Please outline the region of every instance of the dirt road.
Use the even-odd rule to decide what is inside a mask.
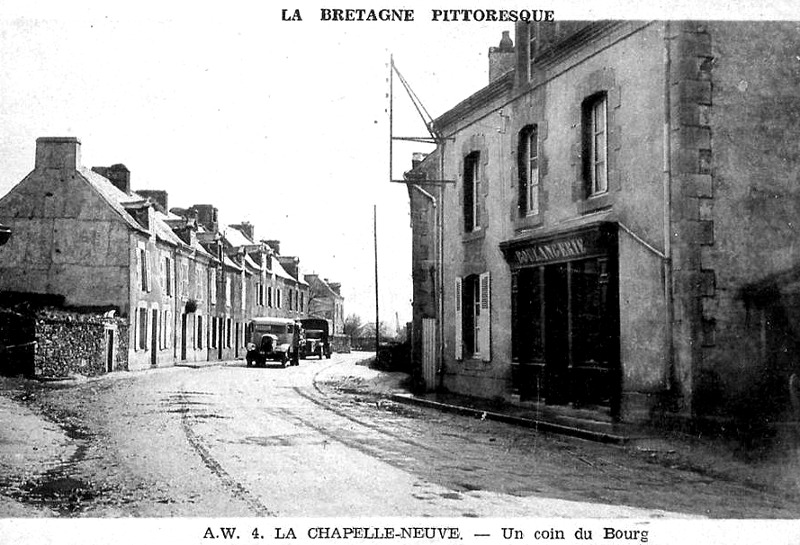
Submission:
[[[29,418],[48,417],[53,435],[40,441],[50,446],[31,471],[20,473],[13,463],[1,466],[5,516],[150,517],[374,516],[650,518],[703,517],[745,518],[762,517],[798,518],[800,507],[791,497],[683,469],[652,463],[619,447],[542,434],[500,423],[394,404],[374,392],[395,382],[355,364],[358,356],[337,355],[331,360],[304,360],[299,367],[255,369],[239,364],[192,369],[182,368],[113,375],[97,380],[59,386],[25,383],[15,394]],[[368,380],[371,388],[357,388]]]

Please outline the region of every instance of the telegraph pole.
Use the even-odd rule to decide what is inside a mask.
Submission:
[[[373,222],[374,244],[375,266],[375,326],[376,360],[377,360],[379,349],[380,336],[379,329],[380,326],[379,313],[378,266],[378,255],[377,232],[377,205],[373,205]]]

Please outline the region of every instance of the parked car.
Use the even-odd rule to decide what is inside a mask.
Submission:
[[[329,325],[327,319],[309,318],[300,320],[303,330],[304,340],[301,345],[300,350],[301,357],[305,358],[313,356],[317,356],[320,360],[324,357],[330,359],[331,355],[331,348],[329,340]]]
[[[282,318],[262,318],[253,318],[250,325],[251,337],[247,345],[246,362],[248,366],[265,366],[267,361],[278,361],[285,367],[289,365],[299,365],[299,348],[302,337],[302,327],[293,320]]]

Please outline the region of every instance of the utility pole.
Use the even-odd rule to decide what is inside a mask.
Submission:
[[[373,205],[373,222],[374,244],[375,266],[375,337],[376,359],[377,359],[379,350],[380,334],[379,329],[380,325],[379,314],[379,306],[378,261],[377,227],[377,205]]]

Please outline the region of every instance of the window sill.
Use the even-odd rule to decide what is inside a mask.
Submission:
[[[578,203],[579,211],[582,214],[587,214],[611,207],[614,203],[614,199],[611,193],[607,192],[602,194],[588,197]]]
[[[485,229],[480,228],[469,232],[465,232],[462,236],[462,242],[466,243],[478,240],[481,240],[485,238]]]
[[[514,222],[514,229],[517,231],[532,229],[543,226],[544,222],[543,213],[538,214],[525,216],[526,217],[517,217]]]

